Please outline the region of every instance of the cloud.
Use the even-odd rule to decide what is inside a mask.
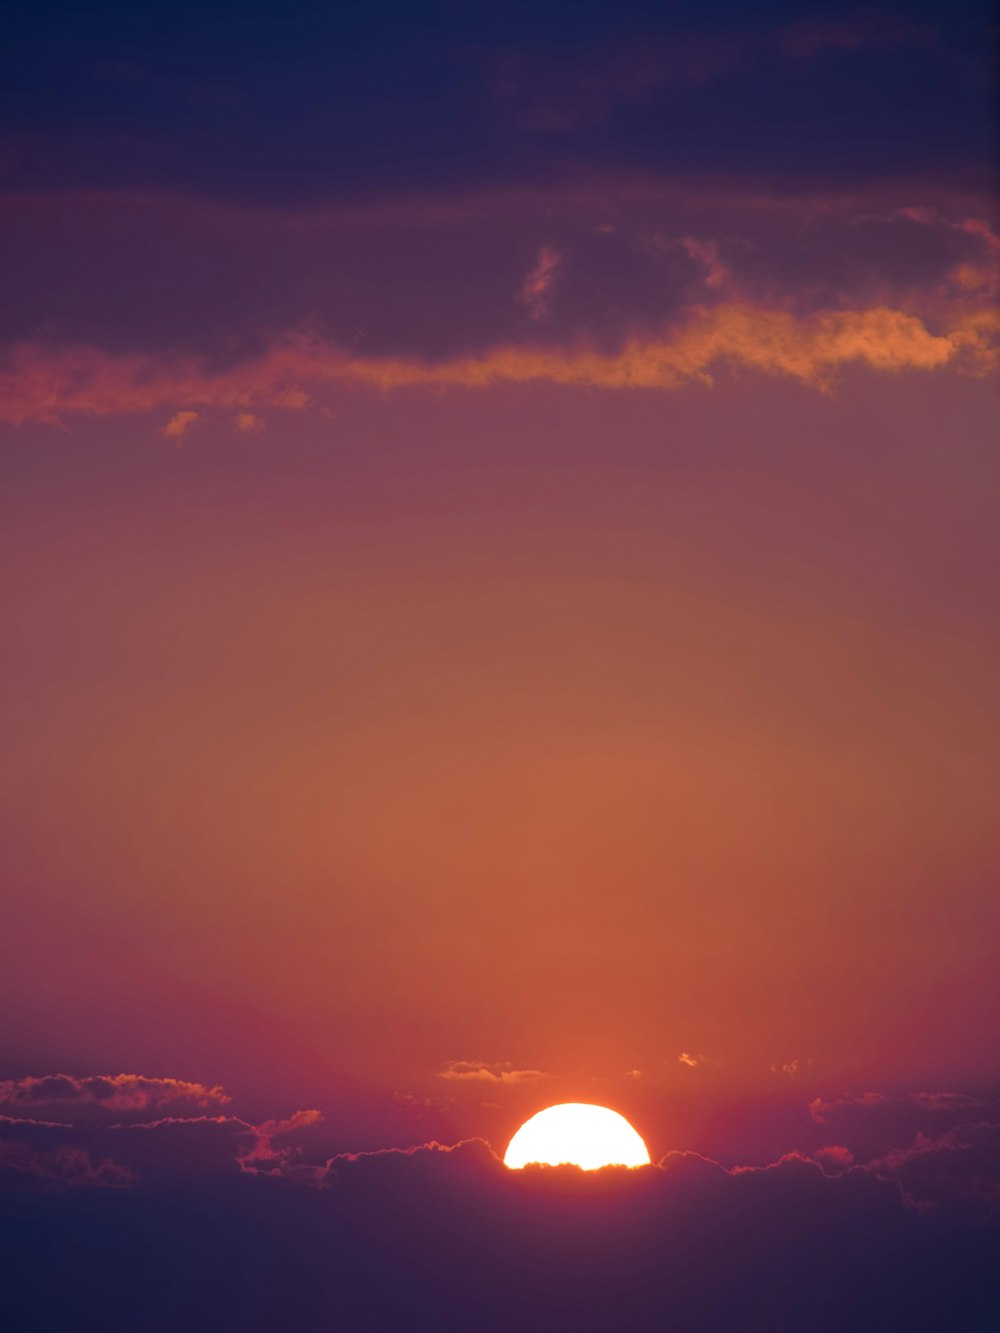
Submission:
[[[160,433],[166,439],[175,439],[180,440],[186,433],[189,427],[200,419],[200,414],[192,410],[181,410],[174,414],[162,429]]]
[[[237,412],[234,420],[237,430],[244,433],[254,432],[262,429],[264,424],[262,419],[253,413],[248,411]]]
[[[298,1111],[285,1119],[269,1120],[253,1127],[256,1140],[249,1151],[237,1159],[240,1169],[251,1174],[261,1172],[282,1172],[287,1174],[296,1167],[300,1152],[298,1146],[281,1143],[288,1135],[319,1124],[323,1118],[320,1110],[311,1109]]]
[[[794,1057],[780,1064],[773,1062],[770,1066],[771,1073],[781,1073],[791,1078],[797,1077],[812,1061],[807,1059],[803,1061],[796,1057]]]
[[[689,1068],[698,1068],[707,1065],[718,1065],[719,1061],[701,1054],[696,1055],[683,1050],[678,1056],[678,1062]]]
[[[610,1328],[705,1333],[740,1327],[819,1333],[904,1327],[916,1333],[991,1326],[985,1310],[995,1296],[993,1244],[966,1219],[904,1205],[896,1182],[838,1160],[792,1152],[758,1169],[728,1169],[698,1153],[674,1151],[650,1168],[584,1173],[569,1167],[507,1172],[487,1143],[468,1141],[334,1156],[319,1189],[274,1174],[216,1176],[161,1189],[54,1191],[28,1217],[28,1236],[7,1271],[5,1314],[13,1325],[61,1333],[80,1328],[184,1329],[346,1327],[379,1333],[404,1329],[543,1332],[567,1326],[588,1333]]]
[[[909,1093],[910,1100],[926,1110],[946,1112],[965,1111],[982,1108],[987,1104],[982,1099],[958,1092],[918,1092]]]
[[[842,1145],[827,1145],[813,1152],[813,1157],[824,1167],[830,1166],[840,1170],[845,1170],[854,1165],[854,1155],[848,1148]]]
[[[501,1166],[500,1160],[486,1141],[477,1138],[460,1141],[454,1144],[443,1144],[435,1140],[403,1148],[387,1148],[339,1153],[328,1160],[331,1167],[341,1164],[365,1162],[381,1163],[394,1161],[433,1160],[441,1155],[468,1155],[474,1152],[477,1159],[492,1166]]]
[[[724,286],[730,276],[729,270],[720,259],[717,245],[712,241],[699,239],[692,237],[681,237],[679,243],[688,255],[704,267],[706,287],[714,291]]]
[[[956,1204],[995,1213],[1000,1209],[1000,1125],[987,1122],[969,1122],[958,1125],[935,1138],[919,1132],[908,1147],[894,1149],[866,1164],[866,1169],[882,1179],[893,1181],[899,1189],[903,1203],[926,1213],[948,1204]]]
[[[469,1145],[435,1143],[358,1153],[329,1153],[320,1110],[306,1109],[257,1122],[232,1113],[222,1088],[174,1079],[124,1074],[113,1076],[51,1076],[7,1081],[0,1085],[6,1108],[18,1114],[0,1114],[0,1184],[19,1190],[159,1188],[185,1182],[257,1179],[326,1190],[337,1188],[358,1163],[373,1161],[384,1176],[388,1162],[403,1158],[433,1185],[436,1160],[450,1155],[469,1164]],[[983,1212],[999,1205],[1000,1131],[982,1099],[956,1092],[921,1092],[891,1095],[870,1091],[809,1103],[813,1124],[822,1125],[835,1113],[847,1117],[836,1142],[788,1150],[773,1159],[727,1166],[700,1154],[670,1151],[650,1170],[701,1190],[720,1174],[734,1178],[792,1170],[810,1172],[823,1178],[863,1176],[891,1189],[897,1204],[925,1212],[950,1205]],[[445,1080],[492,1086],[527,1084],[547,1077],[542,1071],[516,1068],[510,1062],[452,1061],[438,1076]],[[502,1169],[493,1150],[481,1142],[474,1153],[481,1166]],[[878,1137],[866,1133],[873,1116]]]
[[[612,1327],[702,1333],[745,1326],[749,1310],[754,1328],[823,1332],[904,1327],[917,1333],[992,1326],[985,1302],[995,1301],[995,1248],[1000,1127],[980,1120],[912,1138],[863,1162],[848,1141],[730,1166],[699,1152],[673,1150],[649,1167],[584,1173],[570,1166],[508,1172],[491,1146],[479,1138],[357,1152],[323,1152],[319,1111],[305,1110],[255,1123],[220,1110],[217,1114],[70,1125],[19,1118],[0,1119],[0,1207],[20,1219],[9,1231],[3,1313],[12,1326],[66,1333],[82,1328],[191,1329],[322,1326],[496,1333],[511,1328],[537,1333],[564,1326],[592,1333]],[[937,1115],[906,1096],[883,1100]],[[470,1068],[510,1072],[510,1067],[455,1061]]]
[[[658,95],[668,89],[677,93],[719,83],[750,66],[766,66],[771,81],[782,76],[774,68],[775,53],[802,64],[830,50],[845,52],[917,47],[936,53],[940,43],[935,30],[900,17],[861,10],[842,19],[808,18],[777,29],[717,26],[710,31],[647,32],[640,41],[631,36],[609,41],[606,35],[594,46],[561,46],[559,52],[530,50],[506,51],[497,60],[493,83],[497,104],[523,128],[549,136],[578,132],[608,119],[617,107],[655,106]]]
[[[541,320],[548,314],[556,271],[561,261],[560,255],[548,246],[543,246],[540,250],[535,264],[526,277],[520,291],[519,299],[528,308],[530,316],[533,320]]]
[[[984,219],[970,217],[951,224],[956,230],[979,240],[985,249],[985,254],[968,256],[954,266],[950,274],[951,281],[960,291],[972,297],[982,299],[995,299],[1000,293],[1000,239]]]
[[[899,15],[881,13],[871,9],[863,9],[840,19],[833,20],[823,17],[812,17],[799,20],[778,32],[775,39],[779,49],[795,60],[806,61],[828,50],[852,51],[864,48],[882,49],[909,46],[933,49],[939,40],[939,35],[933,27],[915,23]]]
[[[844,1107],[872,1108],[886,1105],[889,1099],[885,1096],[876,1092],[868,1092],[858,1095],[845,1095],[826,1102],[820,1096],[813,1099],[808,1106],[810,1116],[817,1125],[825,1123],[831,1114]]]
[[[984,1219],[1000,1208],[1000,1125],[988,1122],[961,1123],[937,1137],[917,1133],[908,1146],[894,1148],[869,1160],[859,1161],[852,1149],[840,1144],[827,1145],[809,1153],[793,1151],[764,1166],[738,1165],[727,1169],[730,1176],[775,1172],[788,1167],[814,1168],[831,1178],[873,1179],[896,1189],[901,1205],[927,1214],[949,1206],[969,1207]]]
[[[478,1061],[452,1061],[438,1074],[439,1078],[455,1081],[486,1082],[496,1084],[516,1084],[536,1081],[549,1077],[543,1071],[514,1068],[509,1062],[504,1064],[490,1064]]]
[[[894,1186],[903,1205],[925,1212],[950,1206],[982,1211],[1000,1207],[1000,1100],[953,1091],[925,1091],[886,1093],[869,1091],[826,1099],[814,1098],[808,1109],[814,1126],[836,1121],[838,1138],[851,1157],[848,1169],[862,1170]],[[813,1153],[831,1171],[843,1166],[830,1149]]]
[[[664,343],[721,306],[790,313],[799,319],[846,311],[896,309],[940,333],[989,300],[989,272],[996,270],[988,200],[928,183],[790,194],[678,178],[584,182],[425,199],[283,210],[224,207],[197,199],[126,194],[0,195],[0,285],[12,294],[0,311],[0,356],[36,345],[50,355],[88,348],[117,360],[134,355],[155,378],[232,374],[305,332],[345,361],[436,364],[486,358],[503,348],[616,354],[629,343]],[[300,381],[270,388],[282,410],[306,405],[312,387]],[[164,417],[205,408],[179,387],[174,398],[153,405]],[[226,412],[232,429],[243,414],[258,420],[269,401],[233,401]]]
[[[294,1137],[322,1122],[322,1116],[317,1110],[303,1110],[282,1119],[257,1124],[235,1115],[165,1116],[153,1120],[107,1123],[82,1120],[74,1124],[11,1118],[0,1120],[0,1160],[8,1172],[19,1171],[18,1184],[44,1187],[98,1185],[165,1187],[192,1181],[257,1175],[318,1185],[327,1175],[324,1157],[308,1162]]]
[[[231,1099],[220,1087],[171,1078],[130,1074],[78,1076],[61,1074],[0,1082],[0,1107],[17,1115],[0,1114],[0,1152],[6,1175],[16,1172],[21,1185],[33,1182],[47,1187],[167,1182],[192,1177],[255,1174],[295,1177],[301,1154],[294,1137],[323,1121],[319,1110],[300,1110],[287,1117],[255,1123],[227,1111]]]
[[[957,219],[944,216],[936,209],[924,206],[905,206],[896,209],[887,221],[902,218],[932,232],[950,232],[954,235],[972,238],[975,244],[952,256],[952,265],[945,275],[946,282],[960,295],[981,301],[992,301],[1000,292],[1000,238],[985,218],[968,216]]]
[[[115,1075],[97,1075],[82,1077],[61,1074],[0,1081],[0,1107],[24,1111],[43,1110],[52,1115],[62,1111],[76,1113],[82,1108],[93,1108],[118,1116],[131,1113],[145,1113],[160,1108],[186,1105],[202,1109],[225,1106],[231,1100],[221,1087],[171,1078],[153,1078],[135,1074],[120,1073]]]
[[[729,304],[693,313],[684,324],[660,337],[629,339],[617,352],[605,353],[584,345],[565,347],[504,346],[476,355],[433,362],[398,358],[362,358],[309,337],[291,337],[249,362],[216,372],[193,362],[182,367],[161,365],[152,357],[114,356],[89,347],[55,352],[23,346],[13,353],[0,376],[0,419],[11,423],[54,422],[75,414],[103,416],[154,411],[178,401],[197,402],[200,408],[246,409],[264,404],[300,411],[324,384],[391,391],[405,389],[460,389],[472,391],[504,385],[542,383],[620,391],[674,389],[692,383],[711,385],[713,373],[728,367],[788,378],[824,391],[832,386],[837,372],[851,365],[882,373],[951,369],[983,376],[1000,365],[1000,311],[975,311],[934,332],[918,317],[893,308],[829,311],[801,319],[786,311]],[[173,418],[191,418],[189,409]]]
[[[394,1091],[392,1095],[394,1101],[406,1110],[420,1114],[428,1112],[441,1112],[454,1105],[454,1098],[442,1096],[429,1096],[409,1091]]]
[[[989,155],[977,131],[990,114],[988,91],[975,82],[988,68],[988,5],[933,6],[936,32],[903,15],[825,4],[807,9],[808,20],[787,27],[790,6],[709,11],[699,26],[693,14],[646,0],[633,6],[574,6],[571,32],[558,5],[507,6],[501,25],[458,5],[435,8],[433,21],[387,23],[380,7],[364,6],[346,30],[337,7],[282,18],[282,44],[290,60],[277,60],[269,23],[241,32],[243,59],[233,64],[228,31],[201,33],[200,49],[165,63],[158,19],[136,34],[124,61],[111,51],[103,24],[82,30],[20,33],[21,127],[4,145],[6,183],[43,191],[71,182],[95,191],[117,183],[163,195],[181,189],[214,196],[265,199],[272,207],[303,199],[369,197],[410,185],[438,198],[461,186],[637,164],[651,171],[692,159],[723,174],[800,180],[804,172],[860,173],[869,162],[902,175],[916,163],[958,172]],[[803,79],[801,64],[831,50],[843,56],[837,79]],[[269,68],[273,95],[263,98],[252,71]],[[349,121],[351,152],[330,148]],[[875,89],[863,52],[880,51]],[[45,79],[53,60],[63,73],[57,91]],[[793,117],[797,133],[775,133]],[[878,96],[893,99],[881,115]],[[891,47],[910,48],[894,59]]]
[[[951,224],[958,230],[972,236],[977,237],[985,243],[988,251],[995,255],[1000,254],[1000,238],[985,219],[971,217],[967,217],[956,223]]]
[[[808,1107],[811,1118],[817,1124],[825,1124],[831,1116],[845,1111],[882,1112],[892,1115],[898,1123],[904,1116],[909,1124],[911,1117],[907,1114],[908,1110],[920,1113],[928,1112],[941,1114],[964,1115],[971,1111],[985,1108],[989,1104],[981,1098],[955,1091],[915,1091],[891,1096],[873,1091],[860,1094],[846,1094],[827,1100],[817,1097],[810,1102]]]
[[[671,33],[668,38],[647,36],[642,42],[627,39],[586,48],[562,46],[558,54],[524,50],[503,52],[494,64],[493,83],[498,109],[524,129],[552,137],[597,125],[619,105],[642,106],[662,88],[693,88],[712,81],[733,70],[752,53],[758,44],[744,33],[716,32],[710,33]]]
[[[78,1188],[82,1187],[119,1189],[134,1185],[135,1177],[127,1168],[109,1158],[96,1159],[84,1149],[68,1145],[47,1149],[0,1138],[0,1186],[31,1183],[42,1188]]]

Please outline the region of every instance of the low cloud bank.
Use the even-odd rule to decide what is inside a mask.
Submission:
[[[506,1170],[491,1146],[481,1140],[324,1156],[317,1135],[321,1112],[309,1109],[255,1124],[232,1113],[224,1090],[182,1080],[123,1075],[10,1080],[0,1085],[0,1213],[10,1277],[2,1303],[8,1326],[51,1333],[124,1327],[136,1333],[211,1333],[323,1327],[435,1330],[669,1329],[699,1333],[731,1328],[769,1330],[983,1329],[999,1314],[993,1259],[1000,1244],[1000,1105],[995,1098],[948,1091],[830,1095],[802,1108],[803,1124],[829,1128],[832,1142],[811,1154],[791,1148],[776,1161],[726,1167],[700,1154],[674,1150],[649,1168],[582,1173],[571,1167]],[[877,1129],[881,1151],[865,1158],[852,1118]],[[451,1069],[495,1077],[507,1068],[462,1061]]]

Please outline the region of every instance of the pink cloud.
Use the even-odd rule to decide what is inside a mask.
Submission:
[[[720,259],[717,246],[714,242],[690,237],[681,237],[680,244],[689,256],[703,266],[705,273],[705,286],[714,291],[722,287],[730,277],[729,270]]]
[[[854,1165],[854,1154],[846,1147],[842,1145],[830,1145],[815,1151],[813,1156],[822,1166],[844,1171]]]
[[[195,361],[160,363],[155,357],[116,356],[88,348],[48,351],[32,346],[17,349],[0,375],[0,421],[57,423],[63,416],[147,413],[181,402],[246,411],[265,404],[301,411],[323,385],[344,385],[388,391],[404,388],[475,390],[505,384],[544,383],[618,390],[642,389],[664,391],[692,383],[709,384],[719,367],[735,366],[829,390],[838,371],[853,364],[880,373],[950,369],[984,376],[1000,365],[1000,311],[960,311],[935,333],[918,316],[890,307],[828,311],[800,318],[784,310],[735,303],[693,312],[685,324],[660,337],[632,337],[616,352],[603,352],[585,344],[560,347],[500,346],[482,353],[434,361],[397,357],[361,357],[308,337],[289,337],[256,359],[225,370],[211,372]]]
[[[238,1158],[240,1169],[247,1173],[287,1173],[288,1169],[294,1166],[300,1151],[293,1145],[278,1146],[275,1141],[322,1122],[322,1113],[315,1109],[297,1111],[285,1119],[265,1121],[253,1127],[255,1142],[249,1151]]]
[[[556,271],[561,261],[560,255],[550,247],[544,245],[540,250],[535,264],[526,277],[520,291],[519,298],[528,309],[532,320],[541,320],[548,314]]]

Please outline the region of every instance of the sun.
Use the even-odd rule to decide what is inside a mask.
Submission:
[[[607,1107],[578,1103],[566,1103],[552,1106],[535,1114],[520,1127],[511,1140],[503,1161],[508,1168],[519,1169],[529,1164],[573,1164],[587,1171],[613,1165],[636,1167],[649,1164],[651,1160],[644,1141],[623,1116]]]

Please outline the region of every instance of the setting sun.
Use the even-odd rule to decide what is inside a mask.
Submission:
[[[591,1104],[567,1103],[552,1106],[534,1115],[521,1126],[511,1140],[503,1161],[508,1168],[519,1169],[529,1164],[575,1165],[587,1171],[611,1165],[634,1167],[650,1164],[650,1157],[644,1141],[623,1116],[608,1108]]]

